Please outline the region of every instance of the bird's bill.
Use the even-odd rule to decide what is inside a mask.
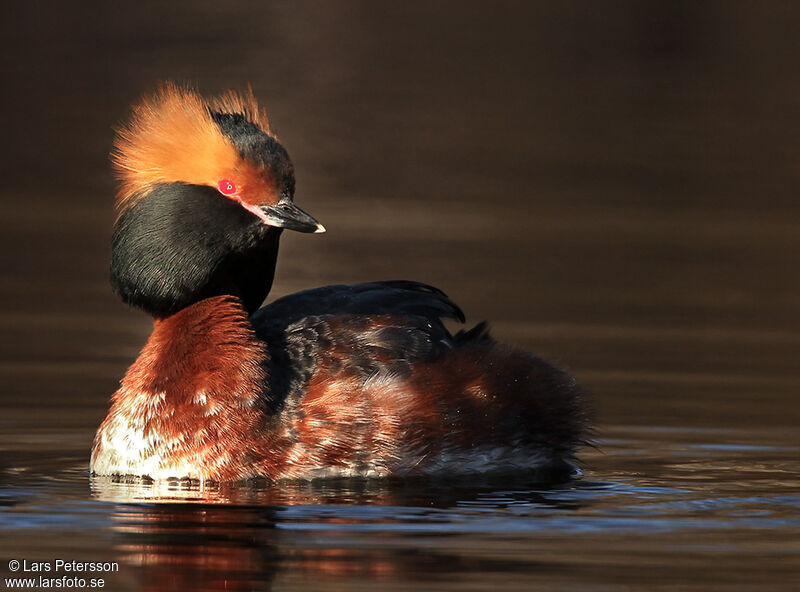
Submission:
[[[266,223],[271,226],[307,233],[320,233],[325,232],[325,228],[312,216],[291,201],[287,200],[282,200],[273,205],[257,206],[254,209],[254,213]]]

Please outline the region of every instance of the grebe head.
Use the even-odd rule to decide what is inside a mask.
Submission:
[[[294,203],[295,176],[291,160],[271,130],[265,113],[258,105],[251,90],[244,94],[230,92],[218,98],[205,99],[192,91],[168,84],[134,108],[131,123],[119,129],[112,158],[121,182],[118,198],[120,213],[113,232],[111,275],[112,286],[124,301],[159,317],[170,315],[201,299],[222,294],[238,295],[251,312],[259,307],[271,288],[280,234],[283,228],[304,232],[324,232],[324,227]]]

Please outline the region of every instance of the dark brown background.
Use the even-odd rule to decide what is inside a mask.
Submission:
[[[800,354],[798,153],[800,122],[800,8],[794,3],[676,1],[554,2],[242,2],[27,2],[4,6],[0,39],[2,139],[0,161],[0,533],[0,571],[10,558],[120,560],[123,567],[108,590],[205,590],[222,583],[244,589],[343,589],[512,589],[791,590],[796,577]],[[463,306],[471,322],[490,318],[496,335],[565,364],[594,394],[599,448],[581,452],[585,476],[562,490],[454,489],[324,486],[222,491],[219,505],[105,503],[158,500],[158,490],[100,486],[85,474],[91,439],[119,380],[150,332],[150,319],[125,307],[111,294],[107,279],[114,187],[108,160],[113,125],[126,119],[130,103],[165,79],[192,83],[207,94],[252,83],[297,166],[297,201],[327,225],[327,235],[285,235],[274,295],[330,283],[406,277],[439,285]]]
[[[107,158],[114,124],[126,118],[129,104],[164,79],[190,82],[209,94],[251,82],[297,165],[297,200],[329,227],[326,236],[286,236],[274,294],[324,284],[386,278],[412,278],[439,285],[464,306],[471,320],[491,319],[499,335],[567,363],[597,394],[601,417],[610,422],[759,421],[782,424],[797,421],[798,298],[797,165],[800,100],[796,15],[790,4],[676,2],[548,3],[437,3],[308,2],[84,3],[79,7],[30,1],[9,11],[3,22],[2,243],[0,405],[28,429],[69,417],[86,430],[101,418],[108,396],[148,332],[148,320],[117,303],[106,283],[113,186]],[[668,392],[675,405],[661,405]]]

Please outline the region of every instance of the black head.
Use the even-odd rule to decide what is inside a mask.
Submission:
[[[131,124],[119,132],[114,159],[123,182],[120,195],[121,213],[113,232],[111,278],[113,289],[128,303],[161,318],[202,299],[223,294],[239,296],[251,312],[260,306],[272,285],[281,230],[285,228],[306,232],[322,232],[325,228],[293,203],[295,184],[294,170],[287,152],[269,130],[268,122],[251,94],[244,97],[232,93],[207,102],[194,93],[168,85],[155,97],[136,109]]]
[[[276,185],[280,195],[284,197],[293,198],[295,189],[294,167],[285,148],[272,136],[262,131],[258,126],[251,122],[242,113],[221,113],[213,110],[209,113],[222,132],[233,143],[242,159],[253,164],[257,168],[270,172],[271,177],[276,181]]]
[[[113,289],[127,303],[142,309],[156,317],[167,316],[207,297],[223,294],[232,294],[241,298],[250,312],[256,310],[267,296],[273,281],[281,229],[267,225],[233,201],[222,197],[213,188],[177,183],[158,185],[123,212],[115,225],[112,240],[111,280]]]

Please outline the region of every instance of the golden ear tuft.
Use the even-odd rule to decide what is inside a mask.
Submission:
[[[168,82],[160,85],[157,91],[134,106],[130,123],[117,129],[112,161],[121,184],[118,194],[118,206],[123,210],[135,202],[136,197],[157,183],[181,182],[216,187],[219,180],[239,165],[241,158],[233,144],[222,132],[208,110],[230,113],[240,113],[266,133],[270,133],[267,116],[256,100],[251,88],[243,95],[230,91],[217,98],[206,100],[192,90]]]

